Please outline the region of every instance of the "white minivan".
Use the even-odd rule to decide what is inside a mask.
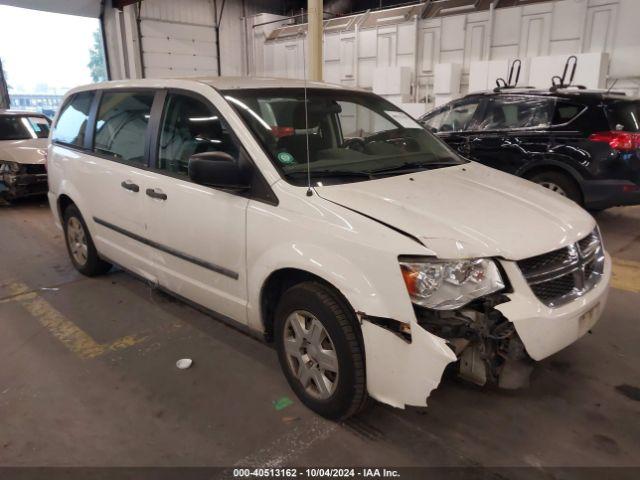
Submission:
[[[605,306],[612,266],[593,218],[576,204],[540,186],[462,158],[397,107],[374,93],[297,79],[213,78],[118,81],[76,88],[67,94],[52,129],[48,168],[50,207],[63,230],[72,263],[83,275],[105,274],[114,263],[187,301],[274,343],[287,381],[304,404],[323,416],[341,420],[361,410],[368,396],[395,407],[424,406],[450,363],[462,377],[478,384],[493,383],[508,389],[526,385],[533,361],[543,359],[577,340],[596,323]]]

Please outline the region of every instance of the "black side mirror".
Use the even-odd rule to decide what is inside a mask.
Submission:
[[[220,188],[242,190],[249,189],[251,185],[251,169],[247,162],[233,157],[227,153],[215,151],[217,152],[206,152],[192,155],[189,159],[188,164],[188,170],[189,178],[195,183],[202,185]]]

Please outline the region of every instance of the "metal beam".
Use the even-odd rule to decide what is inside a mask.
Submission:
[[[322,81],[323,77],[323,0],[308,0],[308,51],[308,71],[310,80]]]

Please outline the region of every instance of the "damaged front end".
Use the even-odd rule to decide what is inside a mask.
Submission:
[[[533,369],[533,361],[526,352],[524,345],[517,333],[514,324],[494,307],[510,300],[503,294],[497,293],[477,300],[457,310],[434,310],[415,305],[416,316],[420,326],[434,335],[445,340],[458,359],[456,366],[460,377],[477,385],[494,384],[506,389],[515,389],[528,386],[530,375]]]
[[[13,162],[0,161],[0,195],[8,199],[44,194],[48,191],[47,174],[44,164],[24,164]]]

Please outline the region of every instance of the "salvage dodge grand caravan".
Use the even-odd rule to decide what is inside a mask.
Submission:
[[[90,276],[107,272],[114,263],[184,299],[275,343],[283,371],[292,389],[307,406],[325,417],[341,419],[360,411],[368,397],[401,408],[407,405],[425,406],[430,392],[437,387],[448,364],[475,384],[496,383],[509,389],[526,384],[533,360],[543,359],[577,340],[597,322],[605,305],[612,266],[593,218],[573,202],[532,183],[464,159],[396,107],[372,93],[318,83],[270,79],[203,78],[114,82],[77,88],[67,94],[53,127],[48,166],[51,208],[64,233],[71,261],[80,272]]]

